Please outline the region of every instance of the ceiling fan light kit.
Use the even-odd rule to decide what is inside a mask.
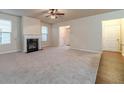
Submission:
[[[51,15],[50,18],[52,19],[56,19],[56,16],[55,15]]]

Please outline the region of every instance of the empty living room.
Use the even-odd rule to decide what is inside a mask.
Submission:
[[[123,84],[124,82],[124,9],[0,9],[0,84]]]

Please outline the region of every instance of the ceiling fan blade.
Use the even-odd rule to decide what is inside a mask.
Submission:
[[[55,15],[64,15],[64,13],[55,13]]]

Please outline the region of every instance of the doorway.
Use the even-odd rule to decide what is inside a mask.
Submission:
[[[121,45],[120,47],[121,39],[121,19],[113,19],[115,20],[110,20],[102,21],[102,50],[108,51],[112,51],[119,52],[121,51]]]
[[[59,46],[62,47],[66,46],[70,46],[70,26],[62,26],[60,27],[59,28]]]

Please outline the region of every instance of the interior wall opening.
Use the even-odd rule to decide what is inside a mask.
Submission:
[[[66,46],[70,46],[70,26],[60,26],[59,29],[59,46],[62,47]]]

